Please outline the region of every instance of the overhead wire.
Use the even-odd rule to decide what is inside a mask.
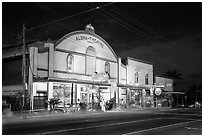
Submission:
[[[105,4],[101,6],[99,6],[95,8],[89,9],[75,14],[62,18],[49,22],[42,24],[38,26],[33,27],[29,29],[26,30],[29,31],[30,31],[41,27],[49,25],[55,23],[68,19],[76,16],[81,15],[85,13],[91,12],[92,11],[97,10],[110,5],[114,3],[107,3],[109,4]]]
[[[176,66],[181,69],[185,70],[186,72],[186,69],[177,65],[176,65],[172,63],[169,63],[168,64],[175,67]],[[133,32],[136,32],[132,30],[120,23],[119,24],[121,25],[127,29]],[[114,16],[110,16],[113,18],[111,18],[106,15],[104,16],[107,17],[110,19],[116,18]],[[132,26],[126,23],[125,24],[127,25],[132,27],[130,28],[134,28]],[[166,61],[163,60],[163,62],[167,63]],[[103,15],[105,14],[101,13],[99,13]],[[136,34],[138,34],[137,31]],[[115,22],[118,23],[117,21]],[[98,10],[98,12],[99,12],[99,11]],[[110,15],[110,14],[109,13],[109,15]],[[122,20],[122,22],[123,22],[123,21]],[[161,62],[161,59],[160,60]],[[190,70],[189,69],[189,71],[190,71]],[[192,71],[191,70],[191,72],[192,72]]]
[[[145,39],[149,40],[155,43],[156,44],[160,44],[155,46],[160,46],[162,48],[167,49],[163,47],[162,44],[167,44],[165,43],[160,41],[154,38],[153,38],[150,36],[146,34],[140,30],[129,24],[124,21],[122,21],[122,20],[118,18],[113,15],[112,15],[106,11],[102,11],[104,12],[100,14],[105,14],[105,16],[111,16],[108,18],[113,19],[117,22],[115,23],[117,23],[122,26],[129,30],[129,31],[133,31],[131,32],[135,33],[140,36],[144,38]]]
[[[115,8],[114,9],[118,10],[117,11],[116,13],[118,13],[124,17],[128,19],[145,30],[146,30],[152,33],[162,37],[164,38],[169,42],[177,44],[177,43],[172,41],[168,39],[164,36],[160,34],[144,24],[133,17],[122,10],[113,5],[111,6]],[[181,50],[186,52],[187,53],[195,56],[195,54],[190,51],[179,46],[179,47],[172,45],[168,44],[169,46],[169,47],[173,48],[173,47]]]

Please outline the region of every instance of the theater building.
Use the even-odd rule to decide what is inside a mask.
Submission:
[[[78,98],[81,102],[85,102],[87,104],[96,103],[103,99],[106,101],[112,98],[117,96],[118,68],[118,58],[113,50],[109,44],[102,38],[99,35],[95,34],[94,29],[91,25],[87,25],[85,30],[72,32],[59,39],[55,44],[51,43],[35,43],[31,45],[30,52],[31,69],[30,74],[34,77],[30,77],[29,81],[31,97],[31,105],[33,109],[38,109],[43,108],[43,101],[48,100],[54,97],[60,98],[62,105],[76,105]],[[42,48],[39,50],[39,44],[42,44]],[[42,104],[39,104],[39,100],[41,100]]]
[[[128,57],[122,60],[116,54],[108,43],[103,38],[96,34],[94,28],[89,23],[84,30],[76,31],[69,33],[54,43],[50,42],[36,42],[29,45],[29,58],[28,77],[26,85],[30,103],[30,110],[49,108],[48,101],[53,98],[59,98],[61,102],[59,106],[69,107],[75,105],[80,101],[90,105],[96,104],[103,100],[107,101],[113,98],[116,100],[116,104],[118,105],[122,103],[126,107],[154,107],[155,103],[153,79],[153,64],[143,61]]]

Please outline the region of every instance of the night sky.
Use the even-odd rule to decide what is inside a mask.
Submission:
[[[119,57],[124,58],[128,56],[154,63],[154,72],[157,74],[162,74],[169,69],[173,70],[175,69],[182,74],[183,81],[187,89],[189,84],[201,83],[202,75],[202,2],[143,2],[120,2],[108,3],[102,2],[88,3],[76,2],[78,3],[68,2],[64,3],[60,2],[41,3],[3,2],[2,5],[2,42],[3,47],[16,45],[21,43],[22,25],[24,21],[28,30],[26,33],[26,41],[45,40],[49,39],[57,40],[68,33],[78,30],[82,30],[89,22],[95,27],[95,33],[99,35],[109,43]],[[38,26],[66,17],[68,18],[48,25]],[[89,10],[101,6],[105,6],[104,7],[87,12]]]

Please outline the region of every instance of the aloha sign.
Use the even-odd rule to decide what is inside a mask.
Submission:
[[[81,35],[80,36],[76,36],[75,40],[78,41],[87,41],[87,43],[96,44],[100,45],[103,49],[104,45],[103,42],[102,42],[99,40],[91,36]]]

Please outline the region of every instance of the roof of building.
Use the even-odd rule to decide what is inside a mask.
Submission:
[[[131,60],[143,63],[147,64],[154,65],[154,63],[147,61],[139,59],[137,59],[132,57],[128,57],[125,59],[129,60],[127,59]]]

